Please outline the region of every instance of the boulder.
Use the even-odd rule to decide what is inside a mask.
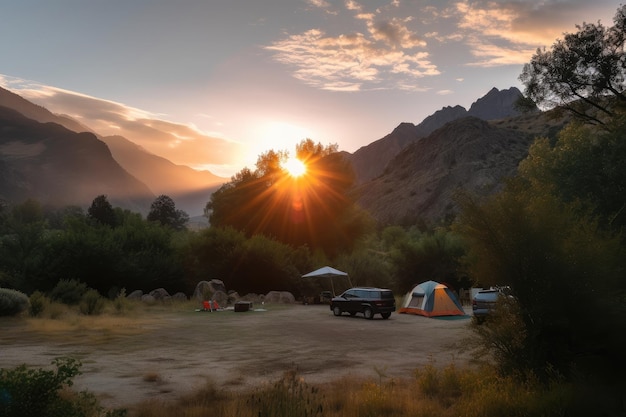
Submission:
[[[186,301],[188,300],[187,295],[182,292],[176,292],[172,297],[173,300],[178,301]]]
[[[128,299],[139,300],[141,299],[143,295],[144,295],[142,290],[136,290],[132,292],[127,296]]]
[[[213,293],[211,300],[212,301],[216,301],[220,307],[225,307],[228,303],[228,296],[225,292],[221,291],[217,291]]]
[[[208,300],[213,298],[213,294],[219,291],[226,293],[226,289],[223,281],[217,279],[213,279],[209,281],[201,281],[197,284],[192,297],[200,301]]]
[[[149,295],[153,296],[156,300],[167,300],[171,298],[170,294],[163,288],[159,288],[150,292]]]
[[[292,293],[285,291],[270,291],[265,297],[265,302],[272,303],[277,303],[290,304],[295,303],[295,298]]]
[[[147,304],[152,304],[156,303],[156,298],[149,294],[145,294],[141,296],[141,301]]]

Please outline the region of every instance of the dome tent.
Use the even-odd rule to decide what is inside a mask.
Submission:
[[[416,286],[405,295],[398,312],[411,314],[422,315],[427,317],[444,316],[464,316],[465,314],[462,306],[453,291],[449,289],[446,285],[433,281],[426,281]]]

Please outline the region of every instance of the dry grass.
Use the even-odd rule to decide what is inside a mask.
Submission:
[[[263,385],[249,392],[235,392],[219,389],[210,382],[195,393],[170,403],[149,401],[140,404],[128,412],[130,417],[164,417],[174,415],[186,417],[197,417],[211,415],[224,415],[240,417],[320,416],[329,417],[380,417],[403,416],[430,417],[484,417],[508,415],[563,415],[570,393],[563,384],[546,390],[537,385],[533,386],[498,376],[489,368],[479,370],[459,369],[452,364],[443,369],[427,366],[416,371],[414,378],[377,380],[353,378],[344,378],[319,386],[308,385],[293,372],[287,372],[283,378],[272,385]]]

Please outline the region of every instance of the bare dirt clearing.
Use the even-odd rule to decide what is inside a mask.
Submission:
[[[0,319],[1,348],[0,368],[11,368],[23,363],[35,367],[48,367],[53,359],[60,356],[70,356],[81,360],[83,374],[75,379],[74,389],[88,391],[97,395],[105,407],[124,407],[152,398],[169,399],[194,390],[209,380],[220,386],[236,389],[265,381],[276,381],[286,370],[295,369],[308,383],[321,383],[345,376],[390,377],[410,377],[413,370],[425,364],[446,365],[453,362],[461,367],[471,362],[471,353],[463,347],[470,334],[470,318],[448,320],[393,313],[388,321],[376,316],[374,320],[365,320],[361,315],[334,317],[327,305],[269,305],[262,311],[236,312],[232,311],[208,312],[152,311],[140,314],[137,318],[119,318],[112,326],[100,328],[96,320],[73,327],[60,325],[56,328],[38,329],[37,319]]]

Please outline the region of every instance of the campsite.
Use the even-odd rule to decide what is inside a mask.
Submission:
[[[174,308],[154,307],[135,312],[131,318],[120,317],[118,322],[109,322],[114,318],[94,317],[64,326],[55,327],[40,320],[5,320],[0,323],[0,331],[3,335],[3,353],[0,357],[0,368],[22,363],[46,368],[55,357],[72,356],[83,362],[82,375],[76,378],[74,388],[95,393],[105,407],[121,407],[156,398],[163,400],[173,399],[199,388],[208,380],[221,387],[241,389],[280,378],[286,371],[294,370],[308,383],[323,383],[351,376],[395,378],[410,377],[416,368],[430,364],[444,366],[453,363],[461,367],[473,363],[472,355],[465,347],[469,334],[470,317],[436,318],[394,313],[388,320],[366,320],[361,317],[334,317],[327,305],[274,304],[242,313],[227,311],[199,313],[192,308]],[[98,320],[110,320],[105,325]]]

